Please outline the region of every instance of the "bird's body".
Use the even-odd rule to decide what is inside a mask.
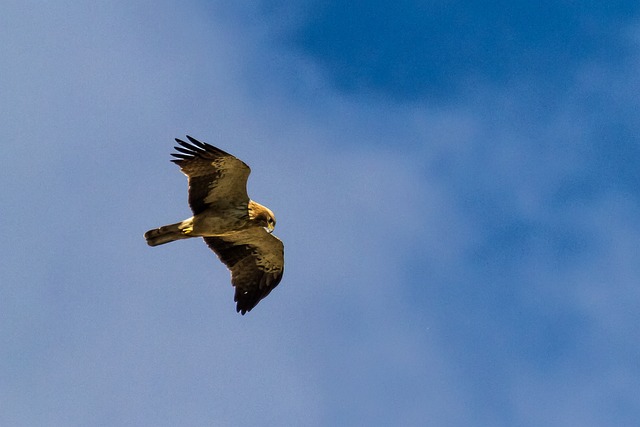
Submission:
[[[231,271],[233,285],[236,289],[235,298],[238,313],[246,314],[280,282],[284,268],[284,251],[282,242],[271,234],[275,226],[275,216],[271,210],[249,199],[246,190],[246,184],[250,171],[249,167],[237,158],[221,150],[187,136],[191,143],[176,139],[180,146],[174,147],[179,153],[171,154],[178,159],[173,160],[189,178],[189,203],[194,215],[183,221],[150,230],[144,236],[150,246],[155,246],[186,238],[201,237]]]
[[[151,246],[155,246],[176,240],[193,237],[206,237],[227,236],[239,231],[245,230],[252,227],[263,227],[260,221],[256,221],[255,212],[270,211],[265,207],[251,200],[247,205],[225,206],[218,206],[204,211],[180,222],[148,231],[145,235],[147,242]]]

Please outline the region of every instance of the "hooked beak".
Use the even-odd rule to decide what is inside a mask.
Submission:
[[[266,228],[265,226],[265,230],[270,234],[274,231],[274,226],[270,224],[269,225],[268,224]]]

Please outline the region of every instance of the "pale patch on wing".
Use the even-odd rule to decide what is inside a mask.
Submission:
[[[249,200],[246,189],[246,185],[250,171],[248,167],[243,167],[244,163],[234,158],[233,160],[229,159],[222,159],[211,162],[212,167],[217,168],[219,172],[219,176],[210,182],[208,195],[204,199],[206,204],[217,204],[221,202],[234,205],[241,201],[246,205]]]

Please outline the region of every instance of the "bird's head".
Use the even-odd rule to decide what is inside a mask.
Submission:
[[[255,202],[251,201],[249,205],[249,211],[250,219],[256,222],[261,226],[265,228],[269,233],[272,233],[276,225],[276,221],[275,216],[272,211],[268,208]]]
[[[271,233],[273,232],[276,224],[275,215],[274,217],[272,213],[268,216],[267,221],[267,225],[266,227],[268,232]]]

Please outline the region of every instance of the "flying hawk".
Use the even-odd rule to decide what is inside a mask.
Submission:
[[[235,289],[236,310],[243,315],[252,309],[278,285],[282,278],[284,267],[284,246],[281,240],[271,234],[276,224],[275,216],[271,210],[249,199],[246,187],[250,169],[245,163],[233,156],[211,145],[187,136],[188,142],[175,138],[179,146],[174,147],[177,153],[171,153],[176,159],[170,160],[177,164],[188,178],[189,188],[189,204],[193,213],[192,217],[177,223],[147,231],[144,236],[149,246],[156,246],[176,240],[201,236],[231,272],[231,281]]]

